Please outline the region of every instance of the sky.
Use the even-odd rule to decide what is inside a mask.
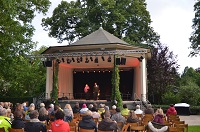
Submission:
[[[146,0],[147,6],[147,10],[149,11],[151,18],[152,21],[151,26],[155,29],[153,30],[159,34],[161,38],[161,42],[167,46],[168,46],[170,51],[173,51],[174,55],[177,55],[177,60],[180,67],[178,71],[181,74],[186,66],[191,67],[195,69],[199,67],[200,67],[200,56],[196,57],[188,57],[188,56],[190,52],[189,46],[190,47],[189,37],[190,37],[193,30],[192,29],[192,19],[194,18],[194,14],[193,7],[195,3],[195,0]],[[41,47],[42,45],[49,46],[53,46],[68,45],[68,42],[66,41],[61,44],[57,42],[56,38],[52,38],[48,37],[48,32],[43,30],[41,23],[42,18],[51,17],[52,15],[53,10],[59,3],[60,5],[61,0],[51,0],[52,4],[46,16],[41,15],[43,14],[36,15],[36,17],[33,21],[33,24],[36,29],[35,34],[33,37],[33,41],[37,41],[38,43],[37,48]]]

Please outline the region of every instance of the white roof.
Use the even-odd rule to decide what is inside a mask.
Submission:
[[[177,107],[190,107],[190,105],[186,103],[178,103],[173,106]]]

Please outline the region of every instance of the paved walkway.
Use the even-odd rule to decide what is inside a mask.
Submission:
[[[191,115],[189,116],[179,116],[181,121],[186,121],[184,122],[190,126],[196,126],[196,125],[200,126],[200,115]]]

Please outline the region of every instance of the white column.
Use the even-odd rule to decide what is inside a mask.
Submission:
[[[147,90],[146,91],[147,85],[146,87],[147,83],[145,82],[147,82],[146,78],[147,80],[146,76],[147,78],[146,67],[146,59],[145,58],[143,59],[142,60],[140,63],[141,77],[140,75],[141,79],[141,99],[142,101],[146,101],[146,92]]]
[[[53,67],[47,67],[46,70],[46,93],[45,91],[46,95],[46,99],[50,99],[50,94],[52,90],[53,84]]]

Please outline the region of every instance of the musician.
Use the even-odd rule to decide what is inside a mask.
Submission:
[[[98,93],[100,92],[99,87],[95,81],[93,89],[93,96],[94,100],[97,100],[98,98]]]
[[[89,100],[89,90],[90,88],[87,83],[84,88],[84,92],[85,94],[86,100]]]

